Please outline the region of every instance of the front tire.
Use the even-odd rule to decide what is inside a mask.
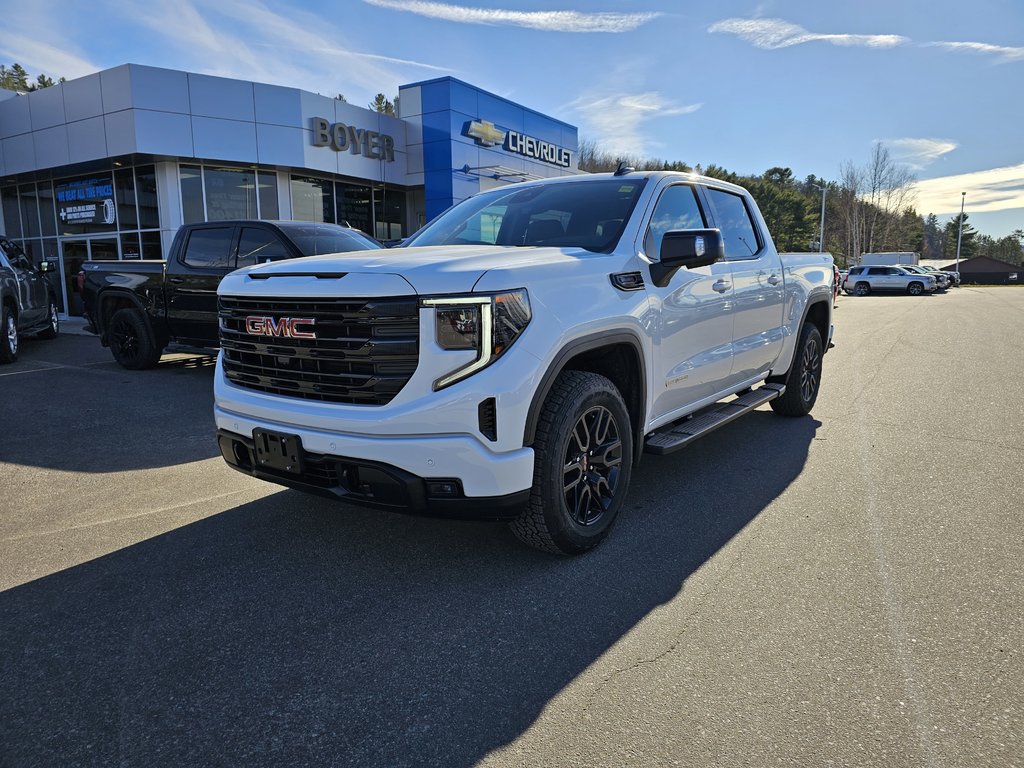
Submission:
[[[559,375],[543,406],[534,443],[535,457],[534,482],[528,507],[510,526],[516,537],[530,546],[553,553],[571,555],[582,553],[599,544],[609,533],[624,503],[632,468],[633,439],[628,411],[619,390],[604,376],[589,372],[566,371]]]
[[[133,370],[140,370],[154,367],[159,360],[162,350],[158,348],[153,340],[147,319],[139,310],[125,308],[116,311],[111,318],[109,334],[110,347],[114,358],[122,367]]]
[[[19,344],[19,338],[16,313],[9,307],[5,305],[0,313],[0,363],[11,363],[16,362]]]
[[[58,309],[55,301],[51,299],[49,305],[49,324],[47,328],[39,333],[38,337],[42,339],[56,339],[59,335],[59,318]]]
[[[907,291],[910,295],[917,296],[922,294],[924,289],[922,283],[916,281],[909,284]]]
[[[791,417],[800,417],[808,414],[815,403],[820,386],[824,348],[820,331],[812,324],[806,322],[801,331],[794,357],[790,370],[784,376],[774,377],[768,381],[786,384],[786,389],[783,395],[769,402],[775,413]]]

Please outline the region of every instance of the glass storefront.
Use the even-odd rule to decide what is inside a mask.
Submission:
[[[179,168],[179,175],[184,223],[246,219],[275,219],[279,217],[276,172],[256,169],[182,164]]]
[[[407,192],[397,188],[388,189],[312,177],[291,176],[291,189],[293,218],[308,221],[338,223],[353,227],[380,240],[400,239],[404,233]]]
[[[81,300],[75,293],[73,280],[84,260],[162,258],[159,227],[159,214],[155,165],[119,168],[83,176],[0,187],[0,197],[7,236],[20,244],[33,263],[54,262],[59,267],[54,273],[55,291],[61,311],[73,315],[81,315]]]

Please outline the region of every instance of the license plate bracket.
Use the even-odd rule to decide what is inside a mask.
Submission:
[[[254,429],[253,434],[257,466],[259,468],[270,469],[297,475],[302,474],[304,469],[303,452],[301,438],[297,435],[282,433],[261,429]]]

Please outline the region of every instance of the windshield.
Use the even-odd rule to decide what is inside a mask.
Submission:
[[[503,188],[474,196],[450,209],[405,242],[403,246],[464,245],[536,246],[576,247],[599,252],[610,251],[619,239],[639,196],[645,180],[601,179]]]
[[[299,249],[304,256],[310,256],[344,252],[379,249],[384,247],[358,230],[331,224],[282,224],[281,228]]]

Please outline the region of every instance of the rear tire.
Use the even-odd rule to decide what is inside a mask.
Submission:
[[[16,313],[10,307],[4,306],[0,315],[0,363],[11,363],[16,362],[19,344],[19,338]]]
[[[154,367],[159,360],[162,352],[153,341],[147,318],[139,310],[126,308],[116,311],[111,318],[108,336],[112,353],[115,359],[122,367],[133,370],[140,370]]]
[[[869,284],[865,282],[860,282],[855,285],[854,293],[858,296],[866,296],[870,294],[871,288]]]
[[[38,337],[42,339],[56,339],[59,335],[59,320],[58,309],[55,301],[52,298],[49,303],[49,324],[47,328],[39,333]]]
[[[801,331],[791,368],[785,375],[769,379],[770,383],[785,383],[786,389],[783,395],[769,402],[775,413],[791,417],[800,417],[808,414],[815,403],[820,387],[824,348],[820,331],[812,324],[806,322]]]
[[[543,406],[534,443],[535,457],[534,481],[528,506],[518,518],[510,523],[511,530],[524,543],[547,552],[570,555],[582,553],[596,546],[608,535],[624,503],[632,471],[633,439],[628,411],[621,395],[612,382],[597,373],[566,371],[559,375]]]

